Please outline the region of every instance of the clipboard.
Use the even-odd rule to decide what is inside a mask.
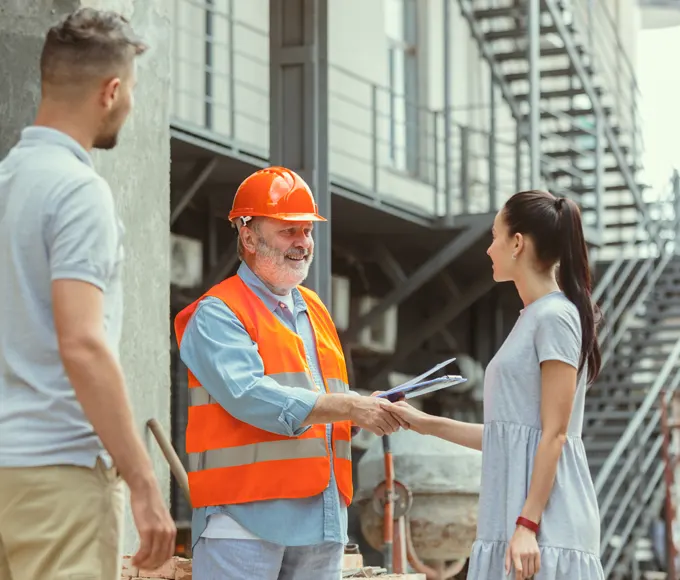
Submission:
[[[447,375],[433,379],[425,380],[427,377],[456,360],[454,357],[436,365],[422,374],[377,396],[381,398],[386,398],[392,402],[394,402],[402,398],[409,399],[459,384],[466,382],[468,380],[459,375]]]

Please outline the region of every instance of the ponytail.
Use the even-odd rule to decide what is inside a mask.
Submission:
[[[581,372],[587,362],[588,376],[588,382],[592,383],[598,376],[601,366],[601,355],[596,335],[596,315],[599,315],[599,309],[591,302],[592,289],[587,247],[584,236],[580,211],[574,201],[566,198],[558,198],[555,203],[559,216],[559,231],[561,246],[558,273],[558,283],[567,298],[576,305],[580,318],[582,333],[582,346],[578,372]]]
[[[599,322],[599,309],[592,303],[591,296],[592,290],[587,248],[584,237],[580,211],[577,205],[571,199],[557,198],[547,191],[532,190],[516,193],[504,205],[504,216],[511,235],[519,233],[533,238],[537,261],[546,269],[558,264],[557,281],[563,293],[578,309],[582,332],[581,352],[578,371],[582,372],[587,364],[587,379],[590,384],[597,378],[601,367],[601,355],[596,333],[596,327]]]

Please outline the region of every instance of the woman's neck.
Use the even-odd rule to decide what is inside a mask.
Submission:
[[[552,292],[560,290],[553,271],[548,274],[525,274],[515,280],[515,285],[518,291],[520,297],[525,307],[542,297]]]

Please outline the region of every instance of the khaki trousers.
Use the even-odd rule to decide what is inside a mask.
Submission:
[[[99,460],[94,469],[65,465],[27,468],[0,468],[0,580],[120,580],[123,505],[123,490],[121,481],[113,469],[106,469]]]

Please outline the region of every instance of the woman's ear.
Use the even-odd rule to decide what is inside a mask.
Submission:
[[[514,236],[513,255],[516,259],[521,254],[524,249],[525,245],[525,239],[521,233],[516,233]]]

